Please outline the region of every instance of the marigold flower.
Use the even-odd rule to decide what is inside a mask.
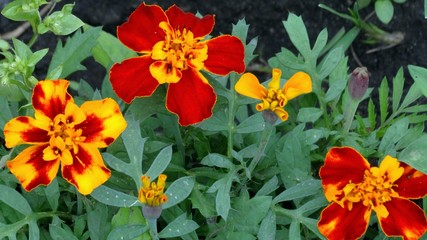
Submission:
[[[40,185],[48,185],[56,176],[60,165],[63,178],[76,187],[81,194],[89,194],[97,187],[105,182],[110,176],[110,170],[106,168],[98,148],[105,148],[118,137],[126,127],[126,122],[121,113],[118,104],[112,99],[108,98],[101,100],[84,102],[79,108],[74,102],[73,98],[67,91],[69,83],[67,80],[45,80],[37,83],[33,89],[32,102],[35,112],[35,117],[21,116],[10,120],[5,126],[4,131],[6,147],[10,148],[23,144],[32,144],[12,160],[7,162],[8,168],[18,179],[26,191],[30,191]]]
[[[244,57],[244,47],[242,43],[236,36],[225,35],[203,41],[204,37],[211,33],[214,25],[214,16],[209,14],[200,19],[193,14],[184,12],[175,5],[165,11],[157,5],[147,5],[143,3],[131,14],[128,21],[118,27],[117,32],[118,39],[126,46],[142,55],[113,65],[110,71],[110,79],[113,89],[120,98],[127,103],[132,102],[134,98],[151,96],[160,84],[168,84],[166,100],[166,108],[178,116],[180,125],[188,125],[197,123],[211,116],[213,107],[216,101],[216,96],[212,87],[200,71],[202,69],[215,74],[226,75],[232,71],[241,73],[245,70]]]
[[[334,147],[327,153],[324,165],[320,170],[320,176],[327,200],[332,203],[323,210],[318,225],[319,231],[329,239],[359,239],[366,231],[372,210],[376,212],[381,228],[387,236],[399,236],[405,239],[419,239],[427,229],[427,221],[423,211],[417,204],[407,199],[416,199],[421,198],[427,194],[427,175],[420,172],[390,156],[386,156],[378,167],[371,167],[369,163],[362,155],[352,148],[348,147]]]
[[[286,121],[288,118],[288,113],[283,109],[288,101],[302,94],[310,93],[312,90],[312,84],[310,76],[303,72],[297,72],[285,83],[282,89],[280,87],[280,81],[282,73],[280,69],[274,68],[272,71],[272,79],[268,85],[268,89],[261,85],[257,77],[251,73],[245,73],[238,81],[235,86],[235,90],[239,93],[245,96],[261,100],[262,102],[256,105],[257,111],[269,110],[275,113],[282,121]]]
[[[150,206],[159,206],[164,203],[166,203],[168,199],[166,195],[164,194],[165,184],[167,177],[165,174],[160,174],[158,178],[157,183],[155,182],[151,182],[149,176],[143,175],[141,178],[142,186],[139,191],[138,198],[140,202],[146,204]]]

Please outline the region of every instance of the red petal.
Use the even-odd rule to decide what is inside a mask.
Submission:
[[[56,160],[48,161],[43,160],[43,150],[49,145],[38,145],[36,146],[31,146],[27,148],[19,154],[16,158],[12,160],[7,162],[7,165],[12,174],[14,174],[21,183],[21,184],[26,191],[30,191],[40,185],[46,185],[50,184],[52,180],[56,177],[59,167],[60,161]]]
[[[179,123],[184,126],[197,123],[211,116],[213,107],[216,101],[216,95],[213,89],[201,73],[191,69],[182,72],[182,79],[177,83],[169,84],[167,95],[166,106],[168,110],[178,115]]]
[[[111,174],[110,170],[105,166],[102,157],[97,148],[95,148],[89,144],[85,145],[80,144],[78,150],[77,155],[72,152],[73,156],[73,161],[72,165],[62,165],[62,175],[64,178],[66,180],[76,187],[80,193],[85,195],[89,194],[96,188],[102,184],[107,181]]]
[[[163,30],[159,27],[159,23],[164,21],[166,22],[168,21],[167,17],[162,8],[157,5],[147,5],[143,3],[131,14],[127,22],[124,23],[117,28],[117,35],[120,41],[125,45],[133,50],[137,52],[151,52],[152,48],[157,42],[165,39],[165,34]]]
[[[126,60],[121,63],[117,63],[113,65],[110,71],[110,80],[113,88],[116,93],[121,99],[127,103],[130,103],[134,98],[138,97],[142,97],[151,96],[158,86],[158,81],[153,78],[149,70],[149,66],[153,63],[153,61],[150,56],[142,56],[144,57],[131,58]]]
[[[203,37],[209,34],[213,29],[215,22],[213,15],[207,15],[202,18],[198,18],[198,17],[191,13],[187,13],[183,12],[180,8],[175,5],[166,10],[166,14],[169,20],[170,25],[175,29],[179,29],[182,33],[183,29],[189,30],[193,33],[195,38]]]
[[[410,200],[398,198],[394,198],[393,200],[388,202],[384,204],[390,214],[385,218],[379,218],[380,224],[384,232],[388,236],[401,236],[405,239],[419,239],[424,233],[427,229],[427,221],[424,213],[422,209],[417,205]]]
[[[358,183],[362,181],[364,176],[364,172],[370,168],[370,166],[366,159],[359,153],[355,149],[348,147],[334,147],[329,150],[326,156],[324,165],[321,168],[319,173],[325,193],[326,197],[329,201],[335,200],[339,200],[339,196],[337,196],[346,185],[351,182],[354,183]]]
[[[106,99],[94,101],[88,101],[84,103],[81,107],[86,116],[86,120],[80,124],[76,125],[74,129],[82,129],[82,135],[86,138],[83,143],[88,143],[99,148],[107,147],[110,144],[123,132],[127,125],[118,105],[114,100],[110,98],[106,98]]]
[[[65,107],[68,101],[74,102],[71,96],[67,91],[69,83],[67,80],[44,80],[46,81],[41,81],[36,84],[33,90],[32,103],[35,110],[52,119],[59,114],[64,113]]]
[[[354,203],[352,210],[350,211],[346,208],[342,207],[336,203],[333,203],[328,206],[322,211],[320,220],[318,223],[318,228],[321,233],[330,240],[357,239],[361,237],[365,232],[367,228],[371,212],[368,207],[366,207],[361,203]]]
[[[4,132],[6,147],[11,148],[24,143],[29,144],[48,143],[50,138],[47,131],[35,126],[34,127],[36,120],[30,117],[22,116],[10,120],[4,127]]]
[[[424,197],[427,193],[427,175],[421,172],[414,169],[405,163],[400,162],[400,166],[405,169],[403,175],[394,183],[397,185],[394,189],[401,197],[405,198],[416,199]]]
[[[212,39],[206,42],[208,49],[208,59],[204,61],[205,67],[206,70],[215,74],[226,75],[232,71],[243,73],[245,69],[244,56],[244,47],[240,39],[236,37],[227,35],[223,35]]]

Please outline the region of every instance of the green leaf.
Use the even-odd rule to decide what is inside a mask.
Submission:
[[[262,221],[260,225],[259,230],[257,236],[259,240],[267,240],[276,239],[276,215],[273,210],[270,209],[265,217]]]
[[[49,185],[44,188],[45,195],[47,196],[47,199],[52,210],[55,211],[57,210],[59,202],[60,192],[57,179],[55,178]]]
[[[341,95],[345,89],[347,85],[348,73],[348,57],[343,57],[340,61],[336,67],[329,75],[328,82],[329,80],[329,87],[326,93],[325,97],[325,101],[327,102],[334,101],[338,101]]]
[[[257,38],[252,39],[248,44],[247,43],[246,45],[249,26],[250,25],[246,23],[245,19],[241,19],[236,23],[238,24],[233,24],[232,31],[232,35],[238,37],[242,41],[245,46],[245,63],[246,65],[256,57],[253,53],[256,47],[257,43]]]
[[[33,220],[28,223],[29,229],[29,240],[36,240],[40,239],[40,230],[36,220]]]
[[[288,34],[290,39],[293,44],[302,55],[305,59],[309,59],[312,57],[310,44],[307,31],[303,21],[301,17],[299,17],[292,13],[289,13],[287,21],[283,22],[285,28]]]
[[[261,131],[265,129],[265,122],[263,116],[262,118],[262,113],[257,113],[247,118],[236,127],[236,132],[242,134],[257,132]]]
[[[326,28],[324,28],[319,34],[313,47],[312,52],[313,57],[317,58],[320,54],[320,53],[326,45],[328,37],[328,32]]]
[[[389,0],[379,0],[375,1],[375,12],[379,20],[385,24],[388,24],[391,20],[393,17],[394,12],[394,8],[392,2]]]
[[[292,219],[289,230],[289,239],[301,240],[300,227],[300,222],[296,219]]]
[[[360,10],[361,9],[362,9],[366,7],[370,4],[371,0],[357,0],[357,2]]]
[[[28,66],[34,67],[47,53],[49,49],[45,48],[47,49],[44,49],[37,51],[30,55],[29,59],[28,60]]]
[[[284,201],[288,201],[297,199],[313,195],[315,194],[322,188],[320,180],[310,179],[308,179],[292,187],[287,189],[274,198],[273,201],[274,204],[279,203]]]
[[[202,159],[201,164],[213,167],[213,166],[223,168],[232,169],[234,166],[232,162],[226,157],[222,155],[216,153],[212,153],[210,154],[209,154]]]
[[[322,80],[326,78],[337,66],[343,57],[344,57],[342,47],[337,47],[339,48],[335,48],[328,53],[319,66],[319,70],[318,71],[319,75],[318,79]]]
[[[150,167],[145,174],[145,175],[149,176],[153,180],[157,178],[161,173],[163,173],[169,164],[172,158],[172,147],[170,144],[169,146],[162,149],[156,157]]]
[[[317,225],[318,221],[318,219],[315,219],[304,217],[303,216],[300,220],[300,222],[304,225],[311,231],[316,234],[317,238],[322,240],[326,238],[319,232]]]
[[[70,240],[78,240],[78,238],[70,231],[66,229],[64,229],[56,225],[52,224],[50,224],[49,227],[49,232],[53,240],[69,239]]]
[[[427,0],[424,0],[424,15],[426,19],[427,17]]]
[[[187,219],[186,217],[186,213],[184,213],[176,218],[176,219],[167,225],[159,234],[159,238],[169,238],[178,237],[187,234],[196,230],[199,226],[197,223],[192,220]]]
[[[168,197],[168,201],[164,204],[162,205],[164,210],[165,209],[166,209],[176,205],[186,199],[190,194],[191,193],[195,183],[195,179],[190,176],[186,176],[188,177],[183,177],[176,180],[168,187],[167,188],[165,193]]]
[[[121,207],[141,206],[141,204],[138,199],[137,197],[129,195],[119,191],[110,188],[105,186],[101,185],[92,192],[91,195],[93,198],[100,202],[110,206]]]
[[[40,5],[38,4],[33,7],[26,1],[22,0],[14,0],[16,1],[12,1],[5,6],[1,12],[2,15],[14,21],[28,21],[34,23],[38,21],[38,7],[42,4],[47,2],[44,1],[40,1]]]
[[[50,64],[48,70],[48,75],[56,68],[61,65],[63,69],[60,76],[62,79],[68,76],[73,72],[87,69],[79,63],[91,55],[91,51],[94,46],[102,28],[98,27],[96,28],[90,28],[83,33],[81,31],[77,31],[73,36],[67,39],[65,46],[63,46],[60,40],[58,43],[54,53]]]
[[[321,117],[323,113],[321,109],[317,108],[308,107],[308,108],[300,108],[297,117],[297,121],[300,122],[305,123],[310,122],[314,123],[315,122]]]
[[[223,109],[222,111],[216,111],[210,118],[205,120],[199,124],[197,126],[202,129],[208,131],[212,131],[217,132],[224,131],[228,130],[227,119],[225,113]]]
[[[327,52],[325,51],[327,50],[341,47],[343,52],[347,51],[347,50],[357,37],[358,36],[360,32],[360,28],[355,26],[346,33],[340,38],[336,40],[334,38],[334,42],[331,40],[320,54],[322,55]]]
[[[250,199],[249,200],[249,196],[241,195],[232,206],[234,211],[230,211],[229,219],[227,220],[228,224],[232,224],[236,231],[247,232],[254,234],[258,232],[259,227],[258,227],[263,218],[265,217],[270,209],[272,201],[270,196],[257,196]]]
[[[398,159],[401,161],[406,163],[412,167],[424,173],[425,174],[427,174],[427,165],[426,163],[425,156],[427,156],[427,135],[423,135],[423,136],[419,138],[415,141],[411,143],[411,144],[398,154]]]
[[[222,178],[218,180],[209,188],[208,192],[213,192],[217,191],[217,194],[215,200],[215,205],[218,216],[219,215],[225,220],[227,220],[230,208],[231,208],[230,193],[232,183],[236,178],[235,171],[230,171]]]
[[[396,112],[400,103],[401,98],[402,98],[404,83],[405,81],[403,73],[403,68],[401,67],[398,71],[396,75],[393,79],[392,99],[392,108],[393,112]]]
[[[427,69],[422,67],[411,65],[409,65],[408,68],[410,74],[418,88],[420,89],[423,95],[427,97]]]
[[[276,190],[279,187],[278,180],[277,176],[273,176],[270,180],[263,184],[263,185],[258,191],[255,196],[265,196]]]
[[[198,209],[202,215],[206,218],[208,218],[216,215],[215,209],[214,202],[211,196],[211,194],[207,193],[203,194],[198,188],[196,184],[196,187],[194,187],[190,197],[191,202],[194,209]]]
[[[414,102],[418,99],[423,95],[421,90],[418,84],[413,84],[409,89],[399,109],[401,109],[405,108]]]
[[[131,58],[136,56],[136,53],[131,50],[122,44],[117,38],[110,34],[104,31],[101,31],[96,43],[92,50],[93,56],[96,61],[101,64],[104,68],[109,69],[113,63],[120,62],[126,59]]]
[[[304,62],[296,56],[289,50],[285,48],[281,48],[281,52],[277,53],[275,57],[270,58],[268,62],[271,67],[282,68],[280,69],[288,68],[300,70],[304,70],[305,66],[304,67]]]
[[[409,125],[409,119],[407,118],[403,118],[393,124],[389,127],[388,128],[383,137],[379,146],[378,151],[382,156],[388,155],[392,155],[392,156],[396,155],[396,152],[395,145],[405,134],[408,129]]]
[[[0,109],[2,109],[0,112],[0,124],[1,134],[3,134],[4,126],[6,123],[6,122],[10,121],[13,117],[10,107],[9,102],[4,97],[0,96]],[[5,138],[3,137],[2,137],[3,139]]]
[[[10,207],[21,213],[25,216],[27,216],[33,213],[33,212],[29,204],[25,198],[19,193],[14,189],[4,185],[0,185],[0,200]]]
[[[382,125],[385,121],[387,117],[388,113],[388,104],[389,88],[388,83],[386,78],[385,77],[382,81],[378,90],[379,92],[379,96],[380,114],[381,123]]]
[[[141,235],[149,230],[148,226],[146,225],[134,224],[136,225],[127,225],[121,226],[116,228],[111,231],[107,238],[107,240],[127,239],[133,239]]]
[[[109,225],[107,223],[108,210],[107,206],[99,203],[96,203],[94,209],[89,210],[88,213],[87,220],[89,233],[90,237],[91,240],[100,240],[105,239],[109,229]]]
[[[369,99],[368,108],[368,119],[371,131],[372,130],[376,128],[376,117],[375,106],[371,98]]]

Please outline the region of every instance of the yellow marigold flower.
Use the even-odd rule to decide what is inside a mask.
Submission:
[[[284,85],[283,88],[280,88],[280,81],[282,73],[280,69],[274,68],[272,72],[272,79],[268,85],[268,89],[261,85],[257,77],[251,73],[245,73],[238,81],[235,86],[235,90],[239,93],[245,96],[263,101],[255,106],[258,111],[269,110],[275,113],[282,121],[286,121],[288,118],[288,113],[283,109],[288,101],[302,94],[310,93],[312,90],[312,84],[310,76],[303,72],[298,72],[291,77]]]
[[[164,193],[165,185],[167,177],[165,174],[160,174],[158,178],[157,182],[151,182],[150,177],[145,175],[144,174],[141,178],[142,186],[139,191],[138,198],[140,202],[146,204],[150,206],[159,206],[164,203],[166,203],[168,199],[166,195]]]
[[[55,178],[60,167],[64,179],[76,187],[79,192],[85,195],[90,193],[97,187],[107,181],[111,174],[109,169],[105,166],[98,148],[105,148],[110,144],[123,132],[127,125],[118,105],[113,99],[108,98],[101,100],[84,102],[80,107],[75,104],[73,98],[67,91],[69,83],[67,80],[45,80],[37,83],[33,89],[32,102],[35,112],[35,117],[22,116],[12,119],[4,126],[5,146],[10,148],[23,144],[32,144],[12,160],[7,163],[8,168],[18,179],[26,191],[30,191],[40,185],[48,185]]]

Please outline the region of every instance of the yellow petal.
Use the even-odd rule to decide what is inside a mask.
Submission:
[[[99,151],[91,145],[79,144],[78,146],[79,148],[77,154],[71,153],[73,158],[73,163],[70,165],[61,165],[62,174],[63,178],[76,187],[79,192],[84,195],[90,194],[93,190],[108,180],[111,174],[110,170],[106,167],[104,163],[101,155]]]
[[[151,75],[160,83],[158,84],[169,83],[176,83],[181,79],[182,75],[181,71],[170,63],[165,61],[155,61],[157,62],[152,63],[149,68]]]
[[[387,155],[383,160],[380,165],[379,168],[380,168],[382,173],[387,175],[388,176],[388,180],[392,183],[396,181],[398,179],[403,175],[404,169],[403,167],[400,167],[400,164],[397,159]]]
[[[272,79],[268,85],[269,90],[270,88],[277,89],[277,90],[280,89],[280,84],[281,74],[282,74],[281,70],[277,68],[273,68],[272,73]]]
[[[86,117],[84,113],[75,103],[71,102],[69,102],[66,106],[65,111],[65,115],[67,118],[67,123],[71,123],[78,124],[82,122],[86,119]]]
[[[22,116],[11,120],[5,125],[4,130],[5,140],[6,144],[5,144],[7,148],[11,148],[24,143],[28,144],[47,143],[50,138],[47,131],[38,127],[39,125],[43,125],[50,124],[50,122],[46,123],[42,123],[30,117]]]
[[[241,76],[241,77],[237,82],[235,86],[235,89],[238,93],[248,97],[257,99],[261,100],[267,96],[267,89],[262,85],[260,83],[256,76],[251,73],[246,73]]]
[[[106,98],[106,99],[94,101],[88,101],[82,104],[81,109],[86,115],[86,120],[80,124],[76,125],[75,129],[82,129],[82,135],[80,136],[85,137],[84,143],[89,143],[99,148],[107,147],[110,144],[123,132],[127,125],[118,105],[114,100],[110,98]]]
[[[43,151],[49,145],[38,145],[34,146],[31,146],[27,148],[19,154],[16,158],[12,160],[7,162],[7,166],[13,175],[14,174],[21,183],[23,187],[26,191],[30,191],[36,187],[40,185],[48,185],[56,177],[59,167],[60,161],[45,161],[43,157]]]
[[[283,88],[283,91],[287,99],[290,100],[302,94],[310,93],[312,90],[312,83],[311,79],[309,75],[303,72],[297,72],[286,82]]]
[[[157,42],[153,47],[151,54],[151,58],[155,60],[165,60],[167,57],[167,55],[168,53],[164,51],[165,47],[165,41],[159,41],[161,42]]]
[[[282,108],[276,108],[272,111],[275,112],[278,117],[283,121],[286,121],[288,118],[288,113]]]

